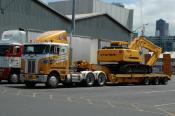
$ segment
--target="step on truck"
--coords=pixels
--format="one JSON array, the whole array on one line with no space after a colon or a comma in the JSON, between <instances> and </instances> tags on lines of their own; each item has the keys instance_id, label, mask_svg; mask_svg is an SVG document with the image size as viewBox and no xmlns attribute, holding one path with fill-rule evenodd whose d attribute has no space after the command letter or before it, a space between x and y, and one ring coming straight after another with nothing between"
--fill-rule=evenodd
<instances>
[{"instance_id":1,"label":"step on truck","mask_svg":"<svg viewBox=\"0 0 175 116\"><path fill-rule=\"evenodd\" d=\"M34 38L39 35L39 32L34 31L30 30L31 31L27 30L26 31L22 30L8 30L3 32L2 37L0 41L0 81L3 80L8 80L9 83L19 83L20 79L19 80L20 75L21 59L22 54L23 50L23 43L31 41L33 41L32 38Z\"/></svg>"},{"instance_id":2,"label":"step on truck","mask_svg":"<svg viewBox=\"0 0 175 116\"><path fill-rule=\"evenodd\" d=\"M62 83L66 86L69 86L73 84L80 84L84 86L88 86L88 87L96 85L97 86L102 86L106 84L106 82L111 83L133 83L137 82L146 84L150 84L151 82L156 81L155 85L156 84L167 84L168 79L170 79L170 76L163 74L153 74L151 68L159 56L161 52L161 48L154 46L156 49L155 54L154 52L152 56L155 58L150 58L151 62L149 61L146 65L140 64L141 60L141 56L139 53L140 51L135 48L127 48L127 42L113 42L111 47L107 48L107 47L98 50L97 61L99 61L99 64L91 64L85 61L80 61L74 62L74 66L71 66L69 56L70 58L70 47L67 39L67 35L66 31L51 31L41 34L41 36L35 39L35 43L29 43L24 45L24 53L22 57L22 61L20 79L24 82L27 87L34 87L38 83L45 83L46 86L54 88L58 86L58 84Z\"/></svg>"}]
</instances>

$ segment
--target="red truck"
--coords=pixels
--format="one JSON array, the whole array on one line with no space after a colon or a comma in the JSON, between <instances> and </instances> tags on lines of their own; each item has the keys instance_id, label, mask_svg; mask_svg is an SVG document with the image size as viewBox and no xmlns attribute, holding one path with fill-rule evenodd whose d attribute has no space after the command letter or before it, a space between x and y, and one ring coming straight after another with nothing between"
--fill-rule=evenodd
<instances>
[{"instance_id":1,"label":"red truck","mask_svg":"<svg viewBox=\"0 0 175 116\"><path fill-rule=\"evenodd\" d=\"M21 62L21 58L23 50L23 43L32 42L34 38L40 35L40 32L34 31L30 31L12 30L7 30L9 31L4 31L2 35L2 38L0 42L0 81L3 80L8 80L9 83L20 83L19 75L20 75Z\"/></svg>"}]
</instances>

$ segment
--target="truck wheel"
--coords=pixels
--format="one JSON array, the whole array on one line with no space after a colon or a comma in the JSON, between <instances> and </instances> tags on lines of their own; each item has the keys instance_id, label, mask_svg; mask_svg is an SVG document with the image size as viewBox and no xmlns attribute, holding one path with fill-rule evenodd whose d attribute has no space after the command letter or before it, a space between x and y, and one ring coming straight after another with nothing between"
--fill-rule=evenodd
<instances>
[{"instance_id":1,"label":"truck wheel","mask_svg":"<svg viewBox=\"0 0 175 116\"><path fill-rule=\"evenodd\" d=\"M36 83L34 82L25 81L24 83L26 86L27 87L31 88L35 87Z\"/></svg>"},{"instance_id":2,"label":"truck wheel","mask_svg":"<svg viewBox=\"0 0 175 116\"><path fill-rule=\"evenodd\" d=\"M143 84L145 85L149 85L150 83L150 82L149 78L144 78Z\"/></svg>"},{"instance_id":3,"label":"truck wheel","mask_svg":"<svg viewBox=\"0 0 175 116\"><path fill-rule=\"evenodd\" d=\"M56 88L58 86L59 80L58 81L59 76L55 74L50 74L48 77L46 84L47 87Z\"/></svg>"},{"instance_id":4,"label":"truck wheel","mask_svg":"<svg viewBox=\"0 0 175 116\"><path fill-rule=\"evenodd\" d=\"M159 85L159 78L155 78L153 81L154 86L155 85Z\"/></svg>"},{"instance_id":5,"label":"truck wheel","mask_svg":"<svg viewBox=\"0 0 175 116\"><path fill-rule=\"evenodd\" d=\"M95 78L93 73L89 73L86 75L85 84L87 87L92 87L94 85L95 79Z\"/></svg>"},{"instance_id":6,"label":"truck wheel","mask_svg":"<svg viewBox=\"0 0 175 116\"><path fill-rule=\"evenodd\" d=\"M9 78L8 82L11 83L16 84L20 82L19 79L19 75L15 73L12 73L9 77Z\"/></svg>"},{"instance_id":7,"label":"truck wheel","mask_svg":"<svg viewBox=\"0 0 175 116\"><path fill-rule=\"evenodd\" d=\"M168 83L168 78L166 77L164 77L162 81L163 86L164 85L167 85Z\"/></svg>"},{"instance_id":8,"label":"truck wheel","mask_svg":"<svg viewBox=\"0 0 175 116\"><path fill-rule=\"evenodd\" d=\"M98 86L104 86L106 82L106 75L104 73L100 73L98 76L98 79L96 81Z\"/></svg>"}]
</instances>

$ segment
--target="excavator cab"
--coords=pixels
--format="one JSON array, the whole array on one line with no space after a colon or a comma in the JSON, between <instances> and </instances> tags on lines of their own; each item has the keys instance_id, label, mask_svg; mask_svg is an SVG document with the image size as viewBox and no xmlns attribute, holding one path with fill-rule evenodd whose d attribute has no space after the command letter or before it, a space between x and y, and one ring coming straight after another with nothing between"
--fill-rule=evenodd
<instances>
[{"instance_id":1,"label":"excavator cab","mask_svg":"<svg viewBox=\"0 0 175 116\"><path fill-rule=\"evenodd\" d=\"M114 41L112 42L111 43L111 47L118 48L123 48L127 49L128 47L128 42L126 41Z\"/></svg>"}]
</instances>

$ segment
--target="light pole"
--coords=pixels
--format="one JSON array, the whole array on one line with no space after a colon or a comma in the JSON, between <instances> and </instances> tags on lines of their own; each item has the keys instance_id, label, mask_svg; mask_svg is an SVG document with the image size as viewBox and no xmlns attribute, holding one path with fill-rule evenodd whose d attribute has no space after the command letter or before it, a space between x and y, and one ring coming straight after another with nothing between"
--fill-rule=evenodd
<instances>
[{"instance_id":1,"label":"light pole","mask_svg":"<svg viewBox=\"0 0 175 116\"><path fill-rule=\"evenodd\" d=\"M141 36L144 36L145 30L145 26L149 25L149 23L145 23L147 24L144 24L138 27L130 33L132 34L131 37L131 42L133 38L136 31L140 29L141 29Z\"/></svg>"},{"instance_id":2,"label":"light pole","mask_svg":"<svg viewBox=\"0 0 175 116\"><path fill-rule=\"evenodd\" d=\"M142 28L143 31L143 28L146 28L144 27L150 24L148 23L145 24L143 24L143 25L138 27L134 30L131 32L133 33L137 31L137 30Z\"/></svg>"},{"instance_id":3,"label":"light pole","mask_svg":"<svg viewBox=\"0 0 175 116\"><path fill-rule=\"evenodd\" d=\"M73 53L72 44L72 38L75 31L75 0L72 0L72 22L71 27L70 40L70 44L69 42L70 46L70 63L72 66L72 51Z\"/></svg>"}]
</instances>

